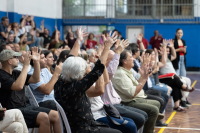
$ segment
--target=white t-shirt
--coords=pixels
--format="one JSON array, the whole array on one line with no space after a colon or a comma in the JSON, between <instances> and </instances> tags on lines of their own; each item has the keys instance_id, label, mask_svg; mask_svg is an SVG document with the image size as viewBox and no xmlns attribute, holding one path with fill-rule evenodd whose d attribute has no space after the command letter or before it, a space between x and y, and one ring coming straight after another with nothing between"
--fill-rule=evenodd
<instances>
[{"instance_id":1,"label":"white t-shirt","mask_svg":"<svg viewBox=\"0 0 200 133\"><path fill-rule=\"evenodd\" d=\"M91 103L91 109L94 119L96 120L103 117L106 117L105 113L104 115L103 106L104 105L103 101L102 101L100 96L96 96L98 97L89 97L89 99Z\"/></svg>"},{"instance_id":2,"label":"white t-shirt","mask_svg":"<svg viewBox=\"0 0 200 133\"><path fill-rule=\"evenodd\" d=\"M161 75L169 73L176 73L171 61L168 59L167 60L165 67L161 68L160 67L160 71L159 69Z\"/></svg>"}]
</instances>

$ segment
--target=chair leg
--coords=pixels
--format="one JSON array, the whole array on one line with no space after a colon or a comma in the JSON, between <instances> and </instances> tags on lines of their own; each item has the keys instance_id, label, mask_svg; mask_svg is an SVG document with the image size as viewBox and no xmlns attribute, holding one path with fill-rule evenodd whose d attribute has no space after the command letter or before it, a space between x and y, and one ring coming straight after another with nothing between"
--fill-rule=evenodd
<instances>
[{"instance_id":1,"label":"chair leg","mask_svg":"<svg viewBox=\"0 0 200 133\"><path fill-rule=\"evenodd\" d=\"M171 95L172 107L173 109L174 107L174 101L172 96Z\"/></svg>"}]
</instances>

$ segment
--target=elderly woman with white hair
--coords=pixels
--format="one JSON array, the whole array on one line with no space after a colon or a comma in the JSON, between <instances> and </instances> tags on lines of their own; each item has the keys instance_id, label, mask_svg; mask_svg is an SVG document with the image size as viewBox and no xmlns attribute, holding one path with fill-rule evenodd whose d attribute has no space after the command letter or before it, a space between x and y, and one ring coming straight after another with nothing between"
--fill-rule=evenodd
<instances>
[{"instance_id":1,"label":"elderly woman with white hair","mask_svg":"<svg viewBox=\"0 0 200 133\"><path fill-rule=\"evenodd\" d=\"M81 29L77 29L77 39L71 51L70 52L68 57L63 64L61 75L54 88L55 94L55 99L60 103L64 110L67 116L71 129L73 133L121 133L120 131L106 127L105 128L106 124L100 124L101 126L94 120L91 110L91 105L89 100L87 95L91 95L96 93L96 88L91 87L95 82L102 81L98 83L100 88L104 87L104 81L102 80L106 62L109 50L112 45L115 41L116 37L110 37L105 43L105 47L102 54L100 58L96 63L94 68L91 72L87 74L88 69L91 69L91 67L85 60L80 57L76 57L80 48L80 43L87 34L82 32ZM87 94L86 96L86 92L87 90ZM100 84L103 83L103 85Z\"/></svg>"}]
</instances>

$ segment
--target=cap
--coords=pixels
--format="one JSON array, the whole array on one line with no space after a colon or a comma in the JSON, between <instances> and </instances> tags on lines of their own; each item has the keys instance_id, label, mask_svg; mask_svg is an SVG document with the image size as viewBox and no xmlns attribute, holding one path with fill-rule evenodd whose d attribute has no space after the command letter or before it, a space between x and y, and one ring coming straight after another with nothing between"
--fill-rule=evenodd
<instances>
[{"instance_id":1,"label":"cap","mask_svg":"<svg viewBox=\"0 0 200 133\"><path fill-rule=\"evenodd\" d=\"M13 58L13 56L21 56L22 54L23 53L12 51L14 50L7 49L3 50L0 54L0 61L7 61L9 59Z\"/></svg>"}]
</instances>

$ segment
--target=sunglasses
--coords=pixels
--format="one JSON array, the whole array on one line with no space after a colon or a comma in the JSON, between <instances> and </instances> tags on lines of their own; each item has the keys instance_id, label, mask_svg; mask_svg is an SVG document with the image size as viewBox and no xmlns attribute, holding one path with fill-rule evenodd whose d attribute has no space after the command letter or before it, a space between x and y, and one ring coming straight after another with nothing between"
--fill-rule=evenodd
<instances>
[{"instance_id":1,"label":"sunglasses","mask_svg":"<svg viewBox=\"0 0 200 133\"><path fill-rule=\"evenodd\" d=\"M10 59L14 59L13 58L19 59L19 56L12 56L14 57Z\"/></svg>"}]
</instances>

